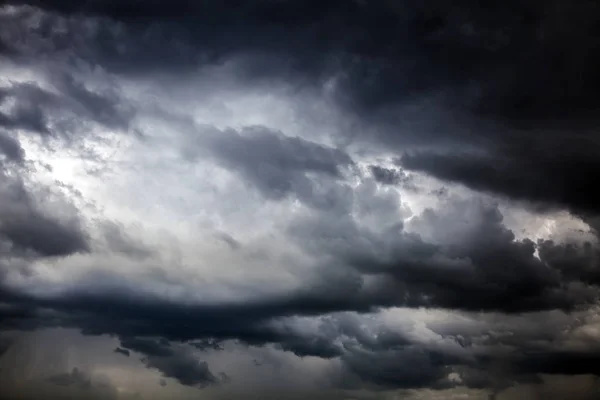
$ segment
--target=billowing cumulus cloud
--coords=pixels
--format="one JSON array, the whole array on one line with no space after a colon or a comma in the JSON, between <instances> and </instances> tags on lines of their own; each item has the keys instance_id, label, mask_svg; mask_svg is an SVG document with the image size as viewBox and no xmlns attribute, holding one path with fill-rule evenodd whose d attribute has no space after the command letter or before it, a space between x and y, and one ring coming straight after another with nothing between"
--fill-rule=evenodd
<instances>
[{"instance_id":1,"label":"billowing cumulus cloud","mask_svg":"<svg viewBox=\"0 0 600 400\"><path fill-rule=\"evenodd\" d=\"M0 386L9 398L216 398L493 399L514 398L595 398L598 392L600 321L600 215L595 187L599 175L600 143L596 137L600 104L594 90L600 81L600 13L594 2L508 1L485 5L470 1L212 1L12 0L0 7Z\"/></svg>"}]
</instances>

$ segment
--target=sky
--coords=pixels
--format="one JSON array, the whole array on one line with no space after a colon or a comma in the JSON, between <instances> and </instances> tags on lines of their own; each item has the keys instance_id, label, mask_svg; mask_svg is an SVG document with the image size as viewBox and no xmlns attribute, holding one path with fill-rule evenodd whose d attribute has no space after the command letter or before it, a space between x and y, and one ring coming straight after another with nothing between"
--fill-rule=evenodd
<instances>
[{"instance_id":1,"label":"sky","mask_svg":"<svg viewBox=\"0 0 600 400\"><path fill-rule=\"evenodd\" d=\"M391 0L7 0L0 5L0 394L3 399L146 399L219 400L252 399L416 400L597 399L600 394L600 151L600 6L596 1L522 0L489 1Z\"/></svg>"}]
</instances>

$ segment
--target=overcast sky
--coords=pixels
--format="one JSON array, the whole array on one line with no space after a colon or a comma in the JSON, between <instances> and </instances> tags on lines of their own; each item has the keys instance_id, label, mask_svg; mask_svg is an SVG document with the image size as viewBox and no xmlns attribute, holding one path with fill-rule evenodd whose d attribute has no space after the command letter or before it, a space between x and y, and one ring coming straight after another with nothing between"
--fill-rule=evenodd
<instances>
[{"instance_id":1,"label":"overcast sky","mask_svg":"<svg viewBox=\"0 0 600 400\"><path fill-rule=\"evenodd\" d=\"M388 0L10 0L0 7L0 389L3 399L283 399L386 400L497 399L592 400L600 397L600 132L600 6L596 1L524 0L488 1Z\"/></svg>"}]
</instances>

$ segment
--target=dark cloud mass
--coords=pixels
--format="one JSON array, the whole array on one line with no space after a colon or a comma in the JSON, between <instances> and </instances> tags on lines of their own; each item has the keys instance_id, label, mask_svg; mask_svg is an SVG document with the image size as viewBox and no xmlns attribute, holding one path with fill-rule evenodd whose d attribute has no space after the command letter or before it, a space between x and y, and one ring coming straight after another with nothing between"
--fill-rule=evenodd
<instances>
[{"instance_id":1,"label":"dark cloud mass","mask_svg":"<svg viewBox=\"0 0 600 400\"><path fill-rule=\"evenodd\" d=\"M118 347L114 349L114 352L120 354L125 355L123 356L129 357L130 355L130 351L126 349Z\"/></svg>"},{"instance_id":2,"label":"dark cloud mass","mask_svg":"<svg viewBox=\"0 0 600 400\"><path fill-rule=\"evenodd\" d=\"M66 215L67 218L60 219L41 208L35 195L49 196L53 193L46 193L34 194L29 191L22 180L13 177L3 170L0 174L0 198L2 202L0 209L0 240L6 241L15 251L33 251L43 256L55 256L66 255L80 251L88 251L87 239L81 227L76 215ZM63 207L69 207L68 203Z\"/></svg>"},{"instance_id":3,"label":"dark cloud mass","mask_svg":"<svg viewBox=\"0 0 600 400\"><path fill-rule=\"evenodd\" d=\"M219 383L219 379L210 371L206 362L199 361L193 356L187 352L175 349L170 346L169 342L163 339L158 341L149 339L141 338L130 337L121 339L121 345L126 349L140 353L144 355L143 362L150 368L158 369L165 377L174 378L182 384L201 388Z\"/></svg>"},{"instance_id":4,"label":"dark cloud mass","mask_svg":"<svg viewBox=\"0 0 600 400\"><path fill-rule=\"evenodd\" d=\"M372 174L375 180L380 183L387 185L391 185L410 184L410 178L404 171L400 170L392 169L379 166L375 165L371 165L370 168Z\"/></svg>"},{"instance_id":5,"label":"dark cloud mass","mask_svg":"<svg viewBox=\"0 0 600 400\"><path fill-rule=\"evenodd\" d=\"M197 396L216 398L263 398L275 392L282 399L305 393L350 392L347 398L495 398L593 398L598 388L600 347L600 199L595 188L600 180L600 100L600 9L596 1L522 0L493 1L189 0L9 0L0 4L0 384L11 398L38 398L43 391L58 398L122 398ZM84 333L91 358L73 353L60 365L22 344L57 327ZM33 360L28 373L10 372L20 358Z\"/></svg>"},{"instance_id":6,"label":"dark cloud mass","mask_svg":"<svg viewBox=\"0 0 600 400\"><path fill-rule=\"evenodd\" d=\"M478 147L487 154L482 157L458 152L413 155L404 161L406 167L501 194L593 212L599 202L586 188L597 180L596 158L598 146L594 129L597 123L598 106L594 90L600 82L598 51L600 44L597 5L592 0L569 4L558 1L530 1L499 2L485 6L466 1L449 5L434 1L420 2L313 2L285 1L197 2L178 1L165 8L160 2L46 2L42 5L58 13L41 17L46 24L36 24L29 36L15 44L23 53L73 51L92 62L114 70L168 69L218 64L231 59L239 63L238 72L244 80L281 79L308 85L321 84L334 76L340 102L386 128L378 139L388 143L406 140L447 143ZM40 110L23 108L13 117L4 116L5 124L25 124L33 129L43 129ZM66 91L81 101L82 106L93 106L104 115L97 117L116 123L107 107L72 86ZM12 15L14 29L5 27L6 43L26 21L34 19L31 11ZM116 21L113 29L99 22L89 30L75 17L82 14ZM397 131L413 127L415 118L434 119L400 138ZM414 110L406 106L432 96L433 108ZM438 126L435 115L448 115L464 123ZM72 30L52 30L63 19ZM84 34L85 41L71 36Z\"/></svg>"},{"instance_id":7,"label":"dark cloud mass","mask_svg":"<svg viewBox=\"0 0 600 400\"><path fill-rule=\"evenodd\" d=\"M77 124L88 124L92 121L113 129L126 128L133 112L129 107L119 104L118 96L114 93L100 94L88 90L84 85L65 73L52 71L48 73L48 78L56 93L41 87L32 82L20 83L14 83L7 88L0 89L0 102L14 102L8 112L0 114L0 125L6 129L23 129L42 134L66 134L75 129Z\"/></svg>"}]
</instances>

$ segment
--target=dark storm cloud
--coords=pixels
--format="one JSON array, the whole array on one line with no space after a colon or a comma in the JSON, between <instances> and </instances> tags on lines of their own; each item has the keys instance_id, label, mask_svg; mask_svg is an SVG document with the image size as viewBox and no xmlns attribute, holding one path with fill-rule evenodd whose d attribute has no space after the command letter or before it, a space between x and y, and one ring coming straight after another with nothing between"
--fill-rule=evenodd
<instances>
[{"instance_id":1,"label":"dark storm cloud","mask_svg":"<svg viewBox=\"0 0 600 400\"><path fill-rule=\"evenodd\" d=\"M600 376L600 370L598 362L600 361L600 354L596 351L567 351L553 350L555 351L538 352L534 352L517 357L514 363L516 367L517 372L530 373L574 375L581 374L591 374Z\"/></svg>"},{"instance_id":2,"label":"dark storm cloud","mask_svg":"<svg viewBox=\"0 0 600 400\"><path fill-rule=\"evenodd\" d=\"M600 15L594 2L525 1L479 2L405 1L232 1L214 2L170 1L15 1L11 4L29 4L42 8L13 10L0 16L0 55L17 63L37 63L43 56L75 68L82 60L98 68L129 76L178 74L233 60L233 74L246 82L283 81L291 85L319 88L334 77L334 101L362 122L378 127L373 134L350 133L356 140L388 145L404 168L520 200L566 208L586 216L590 222L600 213L598 193L600 145L595 133L600 105L595 89L600 83ZM213 305L184 305L117 290L99 293L89 288L78 288L53 298L40 298L0 287L0 300L11 306L0 308L0 327L72 326L93 334L111 333L121 338L121 355L134 351L145 355L144 364L183 384L202 387L223 381L203 363L168 342L195 340L205 349L230 338L251 345L274 344L299 356L339 357L346 371L376 386L406 388L455 386L446 376L458 366L473 370L462 379L465 386L478 387L494 385L489 373L473 373L502 361L511 364L506 378L527 380L536 374L599 374L597 353L534 347L548 337L537 331L533 338L513 334L494 343L530 352L462 358L414 344L406 336L383 332L374 339L351 323L336 320L335 327L310 335L271 324L282 317L321 315L345 310L365 312L388 306L431 307L455 310L513 313L558 309L572 310L598 303L598 249L596 244L564 244L547 241L517 240L494 205L443 198L443 208L427 210L410 221L420 234L409 233L401 224L385 225L397 219L398 197L378 195L373 181L354 191L341 178L354 162L346 152L261 127L222 131L208 127L208 134L187 149L193 157L203 151L273 201L292 196L316 210L315 220L295 221L289 232L301 247L322 260L323 275L286 295L252 301ZM8 161L22 162L24 153L11 134L14 130L63 135L89 120L112 129L128 130L135 109L113 92L97 92L71 75L48 71L51 89L32 83L13 83L0 89L0 103L15 103L0 113L0 152ZM62 256L91 249L80 225L41 210L21 182L0 168L0 246L9 243L10 255L0 254L0 261L32 252L40 256ZM118 229L107 229L111 250L142 259L150 253L120 235ZM370 171L377 183L406 184L404 172L373 165ZM351 211L365 218L374 218L381 235L351 218ZM471 352L480 337L465 334L456 342ZM62 383L83 381L75 372L54 378ZM356 347L340 345L340 335L358 342ZM237 250L240 244L227 235L221 239ZM427 145L427 151L412 151L410 144Z\"/></svg>"},{"instance_id":3,"label":"dark storm cloud","mask_svg":"<svg viewBox=\"0 0 600 400\"><path fill-rule=\"evenodd\" d=\"M541 260L552 268L560 271L564 279L578 279L588 283L596 285L600 284L600 248L595 244L588 242L582 243L574 243L558 244L548 240L543 240L538 243L539 256Z\"/></svg>"},{"instance_id":4,"label":"dark storm cloud","mask_svg":"<svg viewBox=\"0 0 600 400\"><path fill-rule=\"evenodd\" d=\"M3 327L26 328L45 326L72 326L91 334L115 334L120 336L122 352L135 351L145 355L144 364L183 384L200 387L221 382L220 378L189 354L176 351L169 342L203 339L216 343L230 338L252 346L272 343L299 356L340 357L348 371L362 381L387 387L449 387L456 384L444 378L453 366L478 367L476 362L440 357L439 352L413 347L406 337L383 332L374 340L352 324L339 320L318 334L305 334L271 325L275 318L300 315L314 316L347 310L363 312L387 306L438 307L453 309L516 312L562 308L568 309L594 302L597 289L569 284L595 283L593 268L597 250L591 245L568 247L548 241L518 241L505 226L497 206L477 200L447 199L438 210L428 209L410 222L420 235L408 233L402 226L394 225L378 234L361 226L347 211L352 209L361 217L382 215L386 222L398 206L398 198L379 191L373 181L365 180L353 193L350 199L333 201L331 209L321 209L314 220L309 219L293 222L290 232L306 250L327 258L323 276L284 296L227 304L193 306L146 298L122 291L101 292L76 289L53 298L39 298L23 295L5 288L0 293L3 301L15 307L2 310ZM225 149L218 155L237 169L237 160L252 172L257 164L277 162L280 153L292 160L280 163L283 174L301 174L308 170L324 174L333 186L344 186L345 182L335 182L339 174L338 164L347 162L347 156L309 142L287 138L277 132L244 132L272 151L273 159L247 158L241 148L259 149L252 140L236 145L244 138L236 132L215 142ZM17 184L14 188L3 192L8 199L21 192L25 200L30 195ZM342 335L355 339L360 347L345 347L336 340ZM523 375L535 373L536 360L524 359ZM422 373L416 374L402 359L420 362ZM370 367L377 356L387 360L379 369ZM473 378L468 385L480 385L482 380ZM365 278L374 278L375 284L365 285ZM42 247L31 244L30 248L41 253ZM53 309L59 313L45 314L42 309ZM541 261L533 256L537 246ZM259 186L262 176L255 175ZM587 369L579 366L573 372ZM344 213L335 212L340 206Z\"/></svg>"},{"instance_id":5,"label":"dark storm cloud","mask_svg":"<svg viewBox=\"0 0 600 400\"><path fill-rule=\"evenodd\" d=\"M504 373L509 381L528 382L536 373L567 374L597 373L593 363L595 353L582 353L578 351L558 351L551 347L541 348L536 344L547 335L558 335L563 328L559 324L551 332L540 329L526 336L519 336L519 332L523 327L516 326L497 338L496 345L509 346L515 349L514 353L496 355L493 351L487 354L481 340L488 337L487 330L470 334L464 328L462 341L457 339L453 348L463 347L464 355L458 355L452 348L436 347L435 342L419 343L402 333L381 331L374 335L364 331L360 326L361 321L339 317L324 325L319 334L299 334L289 327L284 331L274 328L244 328L240 312L226 312L221 315L233 322L228 336L232 338L248 338L247 343L256 345L268 342L282 343L280 348L293 352L300 356L339 357L347 374L340 384L346 387L355 387L357 378L361 382L383 388L414 388L427 387L441 389L460 385L446 377L450 372L461 371L464 385L477 388L488 387L495 377L489 369L498 362L507 363L511 368ZM144 355L143 361L147 367L159 370L164 376L173 378L185 385L200 387L226 382L211 372L206 365L188 352L177 349L167 338L129 337L121 337L121 346ZM215 326L214 321L198 318L206 314L199 309L185 313L193 317L175 320L154 317L149 321L144 333L148 335L169 334L161 329L161 325L170 324L182 327L188 337L216 336L227 328ZM114 320L102 322L98 315L81 315L74 326L96 325L94 330L87 333L114 332L118 329L134 332L133 325L138 326L142 322L139 318L128 327L122 324L118 328ZM336 348L334 343L342 338L350 343ZM68 326L68 318L73 318L72 310L68 317L58 323L63 326ZM113 318L124 318L113 314Z\"/></svg>"},{"instance_id":6,"label":"dark storm cloud","mask_svg":"<svg viewBox=\"0 0 600 400\"><path fill-rule=\"evenodd\" d=\"M92 2L58 1L13 1L13 4L31 4L59 14L42 16L43 23L34 23L33 11L11 14L1 37L23 55L34 55L42 51L56 55L71 51L96 65L136 74L149 69L162 72L237 59L239 77L252 81L281 78L293 84L321 86L324 81L336 75L336 95L340 106L349 107L366 121L386 128L373 139L387 144L417 142L431 146L475 147L492 155L481 158L456 153L413 156L404 160L407 167L504 195L598 213L596 191L590 190L599 175L596 161L600 152L592 128L598 124L599 102L594 90L600 83L600 12L595 1L568 2L531 0L499 2L483 5L476 2L404 1L345 2L347 1L261 1L205 2L177 1L166 6L162 2L98 1ZM73 16L105 18L91 30ZM57 30L59 15L69 16L66 29ZM24 26L30 26L29 36L23 41L17 33ZM547 135L536 132L556 129L557 133Z\"/></svg>"},{"instance_id":7,"label":"dark storm cloud","mask_svg":"<svg viewBox=\"0 0 600 400\"><path fill-rule=\"evenodd\" d=\"M292 351L298 338L264 328L264 323L275 317L298 315L316 315L345 310L368 311L380 306L429 306L453 309L516 312L558 308L569 309L594 302L597 294L593 277L596 249L590 244L570 249L548 242L519 241L502 223L502 216L495 205L476 200L449 199L441 210L428 210L410 221L422 236L407 232L396 226L378 235L357 225L349 215L342 217L335 213L301 221L292 226L290 232L307 251L321 255L328 266L317 279L286 295L246 302L205 306L186 306L138 296L120 291L109 295L86 291L73 290L53 299L21 298L22 304L52 308L83 317L81 321L71 319L69 323L79 323L90 332L142 335L156 335L176 340L191 340L199 337L238 338L252 343L290 341L285 344ZM374 200L369 196L355 198L371 205ZM580 254L579 258L566 255L569 251ZM533 256L538 246L541 260ZM365 285L365 278L371 279L371 284ZM91 312L92 319L83 316Z\"/></svg>"},{"instance_id":8,"label":"dark storm cloud","mask_svg":"<svg viewBox=\"0 0 600 400\"><path fill-rule=\"evenodd\" d=\"M197 340L193 342L188 343L195 348L202 351L213 350L222 350L224 349L221 343L213 338L207 338L205 339Z\"/></svg>"},{"instance_id":9,"label":"dark storm cloud","mask_svg":"<svg viewBox=\"0 0 600 400\"><path fill-rule=\"evenodd\" d=\"M11 98L17 103L9 113L0 112L0 125L6 129L22 129L38 133L48 133L48 129L43 104L51 102L51 95L33 84L13 84L9 87L0 89L0 101L3 103Z\"/></svg>"},{"instance_id":10,"label":"dark storm cloud","mask_svg":"<svg viewBox=\"0 0 600 400\"><path fill-rule=\"evenodd\" d=\"M127 357L131 356L130 355L130 351L126 349L118 347L113 350L116 353L121 354Z\"/></svg>"},{"instance_id":11,"label":"dark storm cloud","mask_svg":"<svg viewBox=\"0 0 600 400\"><path fill-rule=\"evenodd\" d=\"M310 238L299 236L310 250L330 258L327 273L300 290L281 297L236 303L200 306L184 305L117 292L96 294L81 291L51 299L38 299L4 291L4 300L21 307L21 313L11 313L3 318L7 326L26 328L34 315L38 324L77 327L90 334L118 334L121 338L121 348L145 354L147 367L155 368L185 384L202 386L204 382L213 382L214 375L201 365L192 376L179 376L178 371L189 371L191 359L176 350L169 341L209 341L199 347L218 348L210 344L233 339L249 345L277 344L278 348L292 352L299 356L340 357L351 373L375 385L406 387L430 386L441 388L455 385L444 378L453 366L489 366L496 356L476 362L476 358L449 356L447 350L421 348L405 335L382 331L374 338L349 319L338 319L326 324L316 333L301 333L293 328L272 322L282 317L321 315L344 310L369 311L381 306L437 307L478 311L499 311L512 313L559 308L569 309L594 302L598 290L578 283L587 280L588 258L578 258L580 264L563 266L560 256L568 251L550 242L540 242L540 260L532 256L537 244L530 241L516 241L513 234L502 223L502 217L495 205L475 200L464 201L451 198L440 211L428 210L412 220L423 237L395 231L379 238L350 224L336 224L321 216L322 225L310 222ZM510 372L518 376L535 374L536 359L553 356L553 348L538 349L534 359L509 357L514 366L525 365ZM532 338L510 335L496 343L519 348L544 337L540 332ZM405 351L409 359L428 367L418 374L401 361ZM477 338L462 333L455 346L469 349ZM390 361L373 370L370 358L387 357ZM55 309L59 314L43 315L35 312L37 308ZM340 337L350 338L359 344L348 347L338 341ZM572 369L573 373L596 372L581 365ZM364 277L377 277L369 286L365 285ZM481 385L481 379L473 377L471 385ZM563 270L571 272L560 281L560 274ZM550 367L540 367L540 371L552 373ZM568 373L569 366L553 373ZM590 252L585 247L580 249L584 256ZM389 252L373 251L388 248ZM335 246L330 237L336 237Z\"/></svg>"},{"instance_id":12,"label":"dark storm cloud","mask_svg":"<svg viewBox=\"0 0 600 400\"><path fill-rule=\"evenodd\" d=\"M342 352L338 345L332 342L332 337L323 336L311 337L304 337L292 334L287 336L282 336L280 340L279 346L282 350L289 351L300 357L310 356L324 358L326 359L341 356Z\"/></svg>"},{"instance_id":13,"label":"dark storm cloud","mask_svg":"<svg viewBox=\"0 0 600 400\"><path fill-rule=\"evenodd\" d=\"M127 349L135 351L149 356L164 357L168 357L174 354L168 341L162 340L156 340L144 338L126 337L127 338L120 338L121 346Z\"/></svg>"},{"instance_id":14,"label":"dark storm cloud","mask_svg":"<svg viewBox=\"0 0 600 400\"><path fill-rule=\"evenodd\" d=\"M130 121L133 116L133 111L130 105L123 102L119 97L118 93L110 91L102 93L97 93L85 87L83 83L78 81L71 75L64 73L54 73L51 77L53 84L66 101L63 102L71 107L74 113L80 116L84 116L101 124L109 128L118 129L127 129Z\"/></svg>"},{"instance_id":15,"label":"dark storm cloud","mask_svg":"<svg viewBox=\"0 0 600 400\"><path fill-rule=\"evenodd\" d=\"M159 370L165 377L174 378L183 385L191 386L202 388L219 383L222 379L212 374L206 362L197 360L190 352L183 349L177 349L172 347L169 342L164 339L156 340L145 338L125 337L120 339L122 347L143 354L144 358L142 360L147 367Z\"/></svg>"},{"instance_id":16,"label":"dark storm cloud","mask_svg":"<svg viewBox=\"0 0 600 400\"><path fill-rule=\"evenodd\" d=\"M376 181L383 184L390 185L410 184L411 179L404 171L395 169L387 168L375 165L371 165L369 168L372 174Z\"/></svg>"},{"instance_id":17,"label":"dark storm cloud","mask_svg":"<svg viewBox=\"0 0 600 400\"><path fill-rule=\"evenodd\" d=\"M28 250L32 250L42 255L53 256L58 256L71 254L80 251L87 251L88 249L85 237L76 227L66 226L60 222L36 213L10 218L3 216L3 220L0 226L0 237L8 240L17 249Z\"/></svg>"},{"instance_id":18,"label":"dark storm cloud","mask_svg":"<svg viewBox=\"0 0 600 400\"><path fill-rule=\"evenodd\" d=\"M60 256L89 250L88 239L76 216L72 216L60 218L41 208L36 197L32 194L21 179L0 169L0 240L7 241L15 251L32 251L42 256Z\"/></svg>"},{"instance_id":19,"label":"dark storm cloud","mask_svg":"<svg viewBox=\"0 0 600 400\"><path fill-rule=\"evenodd\" d=\"M290 349L301 351L307 356L311 347L318 356L330 351L323 351L317 344L331 346L325 342L316 342L311 345L301 343L302 337L291 331L279 330L269 326L268 322L275 317L298 315L317 315L347 308L372 308L369 304L361 304L359 300L349 300L341 296L332 298L311 290L279 298L228 304L189 306L133 296L125 293L114 293L109 298L102 294L79 293L52 299L39 299L17 293L6 288L1 293L4 301L9 301L14 307L8 310L2 310L4 326L27 328L31 326L31 318L38 318L39 326L67 326L80 328L88 334L117 334L130 339L124 339L123 347L149 354L168 356L170 351L165 340L185 341L203 338L218 340L236 339L249 344L282 343ZM59 314L45 315L36 311L39 307L55 309ZM160 336L163 341L143 338L148 336Z\"/></svg>"},{"instance_id":20,"label":"dark storm cloud","mask_svg":"<svg viewBox=\"0 0 600 400\"><path fill-rule=\"evenodd\" d=\"M594 269L594 257L574 259L570 276L563 275L558 265L537 259L534 255L536 243L527 239L520 241L502 223L503 216L495 205L478 200L463 200L449 199L438 210L428 209L411 220L412 226L429 239L407 232L398 227L391 227L388 232L378 235L360 227L349 217L342 221L338 216L328 219L324 216L292 226L292 234L312 253L333 255L338 262L362 274L381 278L379 291L368 296L380 304L441 307L453 309L517 312L559 308L571 308L581 304L591 304L595 301L596 288L577 285ZM546 243L551 251L561 251L550 243Z\"/></svg>"},{"instance_id":21,"label":"dark storm cloud","mask_svg":"<svg viewBox=\"0 0 600 400\"><path fill-rule=\"evenodd\" d=\"M447 338L458 338L455 333L459 332L461 346L468 351L469 358L472 356L475 363L468 362L464 364L472 367L477 365L492 377L507 379L535 380L537 374L563 375L578 375L589 374L598 375L598 369L594 365L599 355L598 347L590 344L596 342L595 335L581 335L583 331L595 332L598 310L594 310L569 314L555 311L517 315L513 318L498 318L492 315L486 316L483 321L479 321L479 328L469 329L464 326L440 323L437 328L432 324L430 328ZM476 349L482 349L488 347L489 351L470 351Z\"/></svg>"},{"instance_id":22,"label":"dark storm cloud","mask_svg":"<svg viewBox=\"0 0 600 400\"><path fill-rule=\"evenodd\" d=\"M49 72L48 76L53 89L45 88L34 82L12 82L9 86L0 88L0 104L10 101L14 103L8 112L0 112L0 126L7 130L19 129L42 134L51 134L63 135L72 131L74 124L83 125L93 121L106 127L114 129L127 129L133 114L131 107L122 101L117 93L107 91L103 93L97 93L87 88L72 76L63 72Z\"/></svg>"},{"instance_id":23,"label":"dark storm cloud","mask_svg":"<svg viewBox=\"0 0 600 400\"><path fill-rule=\"evenodd\" d=\"M16 162L23 162L24 152L19 142L10 136L5 132L0 131L0 154L4 154L4 155L8 160Z\"/></svg>"},{"instance_id":24,"label":"dark storm cloud","mask_svg":"<svg viewBox=\"0 0 600 400\"><path fill-rule=\"evenodd\" d=\"M173 378L183 385L185 385L199 388L203 388L220 383L222 378L215 376L210 370L207 363L203 361L199 361L191 355L186 353L182 353L169 357L161 357L149 356L143 360L147 367L157 369L166 377Z\"/></svg>"},{"instance_id":25,"label":"dark storm cloud","mask_svg":"<svg viewBox=\"0 0 600 400\"><path fill-rule=\"evenodd\" d=\"M589 110L596 99L591 88L598 78L596 51L599 46L594 1L565 4L555 1L509 1L483 5L470 1L448 3L437 1L366 2L324 1L237 1L209 2L175 1L166 6L159 1L105 1L88 2L64 1L12 1L11 4L29 4L68 15L84 15L101 16L122 23L128 35L154 31L157 38L178 40L180 47L152 49L154 61L167 68L179 65L183 57L163 58L161 52L188 52L188 62L198 63L197 54L213 52L224 58L246 52L271 56L279 53L284 64L270 65L267 71L246 71L250 74L277 75L277 70L293 67L296 75L317 75L326 71L328 61L340 56L347 65L334 65L346 72L347 93L352 94L356 102L375 105L388 103L448 88L467 88L472 81L484 91L478 107L485 111L525 117ZM72 32L58 34L50 23L31 27L62 40L64 47L77 46L78 40L66 40ZM95 46L106 45L116 39L100 26L90 32ZM150 54L137 60L124 54L123 63L148 64ZM140 46L133 51L151 51ZM95 56L107 56L101 52Z\"/></svg>"},{"instance_id":26,"label":"dark storm cloud","mask_svg":"<svg viewBox=\"0 0 600 400\"><path fill-rule=\"evenodd\" d=\"M401 162L404 167L411 170L424 172L444 180L461 183L478 190L505 195L513 198L556 207L567 207L579 213L598 213L598 200L595 193L589 190L600 177L600 168L598 168L599 144L594 138L569 137L566 133L562 138L550 133L526 143L516 138L514 144L503 148L497 147L490 154L480 155L465 153L415 153L404 156Z\"/></svg>"},{"instance_id":27,"label":"dark storm cloud","mask_svg":"<svg viewBox=\"0 0 600 400\"><path fill-rule=\"evenodd\" d=\"M345 367L351 372L356 374L364 381L384 387L408 389L426 387L441 389L455 386L445 378L451 371L447 363L436 359L435 355L422 348L414 347L407 347L403 349L384 352L371 352L360 350L348 352L343 358Z\"/></svg>"},{"instance_id":28,"label":"dark storm cloud","mask_svg":"<svg viewBox=\"0 0 600 400\"><path fill-rule=\"evenodd\" d=\"M493 62L505 61L538 43L535 30L547 11L541 2L512 2L484 7L466 1L450 5L435 1L424 2L405 1L395 4L386 1L366 2L326 1L241 1L205 2L177 1L167 7L161 2L145 2L141 5L130 1L65 2L61 1L34 2L36 6L72 15L102 16L121 23L126 35L136 35L141 38L154 30L155 39L173 39L182 45L153 49L154 55L142 47L127 49L136 52L148 52L145 57L132 58L125 50L122 62L148 66L148 61L159 63L163 68L176 67L184 56L164 58L162 52L187 53L188 63L199 63L198 53L214 53L225 59L247 51L283 61L280 65L266 64L267 70L263 71L250 64L245 72L247 76L276 75L287 68L289 74L317 77L327 71L328 63L335 62L330 67L343 68L348 92L360 103L373 105L392 102L445 86L455 85L486 74ZM70 36L73 32L56 32L50 19L47 24L29 24L33 30L54 38L56 48L62 41L62 47L77 46L79 42ZM105 46L121 37L100 26L86 33L95 47ZM98 47L95 62L105 62L110 57ZM32 4L15 0L13 4ZM347 65L340 65L338 61L347 61Z\"/></svg>"}]
</instances>

